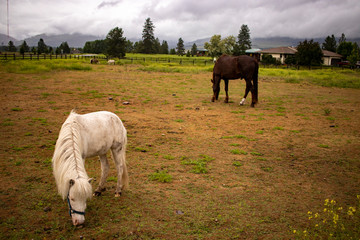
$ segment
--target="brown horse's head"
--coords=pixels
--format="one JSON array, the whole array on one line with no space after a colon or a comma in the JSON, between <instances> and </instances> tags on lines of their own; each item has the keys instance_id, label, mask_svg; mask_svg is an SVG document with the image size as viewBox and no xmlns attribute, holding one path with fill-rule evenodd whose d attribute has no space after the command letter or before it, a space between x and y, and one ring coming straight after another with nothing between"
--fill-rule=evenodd
<instances>
[{"instance_id":1,"label":"brown horse's head","mask_svg":"<svg viewBox=\"0 0 360 240\"><path fill-rule=\"evenodd\" d=\"M212 102L215 102L213 101L218 100L220 89L220 80L222 80L217 77L214 77L214 79L211 79L211 81L213 85L213 93Z\"/></svg>"}]
</instances>

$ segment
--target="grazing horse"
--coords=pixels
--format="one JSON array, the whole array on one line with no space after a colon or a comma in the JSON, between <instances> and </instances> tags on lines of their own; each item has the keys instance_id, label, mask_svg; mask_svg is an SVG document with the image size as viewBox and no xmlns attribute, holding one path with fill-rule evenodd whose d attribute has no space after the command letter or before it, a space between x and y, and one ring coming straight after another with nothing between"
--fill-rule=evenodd
<instances>
[{"instance_id":1,"label":"grazing horse","mask_svg":"<svg viewBox=\"0 0 360 240\"><path fill-rule=\"evenodd\" d=\"M90 63L93 64L97 64L99 62L96 58L92 58L94 59L91 59Z\"/></svg>"},{"instance_id":2,"label":"grazing horse","mask_svg":"<svg viewBox=\"0 0 360 240\"><path fill-rule=\"evenodd\" d=\"M85 219L86 200L91 197L92 193L91 179L88 176L85 170L85 158L99 155L101 163L101 177L99 185L95 191L94 195L99 196L105 189L104 185L109 171L109 163L106 154L110 148L115 163L117 172L117 184L115 192L115 197L119 197L122 189L128 188L128 175L125 157L127 138L127 134L126 130L118 116L112 113L104 111L80 115L72 111L62 126L56 144L52 160L53 172L59 193L64 200L66 197L69 207L69 212L72 219L73 225L80 225L84 223Z\"/></svg>"},{"instance_id":3,"label":"grazing horse","mask_svg":"<svg viewBox=\"0 0 360 240\"><path fill-rule=\"evenodd\" d=\"M115 65L115 60L108 60L108 65Z\"/></svg>"},{"instance_id":4,"label":"grazing horse","mask_svg":"<svg viewBox=\"0 0 360 240\"><path fill-rule=\"evenodd\" d=\"M227 103L229 99L228 92L228 84L229 80L240 79L245 79L246 83L246 87L245 94L242 100L241 99L240 105L243 105L248 94L250 90L252 94L252 100L251 107L254 107L258 100L258 70L259 66L257 60L251 57L243 55L244 56L234 56L222 55L216 62L213 71L213 79L211 80L213 84L213 93L212 102L219 99L218 98L220 90L220 82L222 78L225 83L225 89L226 95L225 102Z\"/></svg>"}]
</instances>

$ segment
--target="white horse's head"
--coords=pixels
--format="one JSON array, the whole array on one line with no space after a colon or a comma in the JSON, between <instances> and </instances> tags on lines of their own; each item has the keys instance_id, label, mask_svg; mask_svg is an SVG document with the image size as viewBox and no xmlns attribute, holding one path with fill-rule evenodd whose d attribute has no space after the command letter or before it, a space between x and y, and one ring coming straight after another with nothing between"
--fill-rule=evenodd
<instances>
[{"instance_id":1,"label":"white horse's head","mask_svg":"<svg viewBox=\"0 0 360 240\"><path fill-rule=\"evenodd\" d=\"M86 203L87 199L91 197L92 192L92 188L90 183L92 179L87 179L79 178L75 180L71 179L69 183L69 191L67 199L69 207L69 213L72 218L73 225L77 226L80 225L84 224L85 220L85 215Z\"/></svg>"}]
</instances>

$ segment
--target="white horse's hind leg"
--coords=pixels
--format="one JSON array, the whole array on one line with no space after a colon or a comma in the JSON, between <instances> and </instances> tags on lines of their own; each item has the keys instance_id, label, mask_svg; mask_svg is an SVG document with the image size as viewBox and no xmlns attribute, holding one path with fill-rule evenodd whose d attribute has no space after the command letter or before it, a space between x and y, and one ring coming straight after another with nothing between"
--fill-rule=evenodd
<instances>
[{"instance_id":1,"label":"white horse's hind leg","mask_svg":"<svg viewBox=\"0 0 360 240\"><path fill-rule=\"evenodd\" d=\"M101 169L101 177L99 185L95 191L94 194L96 196L100 196L102 192L106 190L104 186L105 186L107 175L108 177L109 167L109 163L105 153L105 155L100 155Z\"/></svg>"},{"instance_id":2,"label":"white horse's hind leg","mask_svg":"<svg viewBox=\"0 0 360 240\"><path fill-rule=\"evenodd\" d=\"M126 151L125 147L120 144L121 145L111 150L112 152L116 167L117 173L117 184L115 193L115 197L119 197L121 194L122 189L124 189L128 187L128 175L125 157L125 153Z\"/></svg>"}]
</instances>

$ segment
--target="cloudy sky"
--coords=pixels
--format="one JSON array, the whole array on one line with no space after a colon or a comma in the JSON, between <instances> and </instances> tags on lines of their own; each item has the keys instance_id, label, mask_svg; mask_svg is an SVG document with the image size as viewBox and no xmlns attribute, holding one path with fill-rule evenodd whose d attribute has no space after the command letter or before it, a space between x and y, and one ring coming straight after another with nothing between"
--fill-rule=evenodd
<instances>
[{"instance_id":1,"label":"cloudy sky","mask_svg":"<svg viewBox=\"0 0 360 240\"><path fill-rule=\"evenodd\" d=\"M231 35L237 36L242 24L248 25L252 38L276 36L306 38L325 37L332 34L339 36L344 32L347 38L360 37L360 0L0 0L0 33L7 34L7 1L9 5L9 13L10 35L19 40L42 33L50 34L73 33L81 33L99 36L105 36L113 27L119 27L123 29L125 37L129 39L140 38L146 17L150 17L155 27L155 36L162 40L176 40L182 38L187 41L210 37L215 34L219 34L223 37Z\"/></svg>"}]
</instances>

